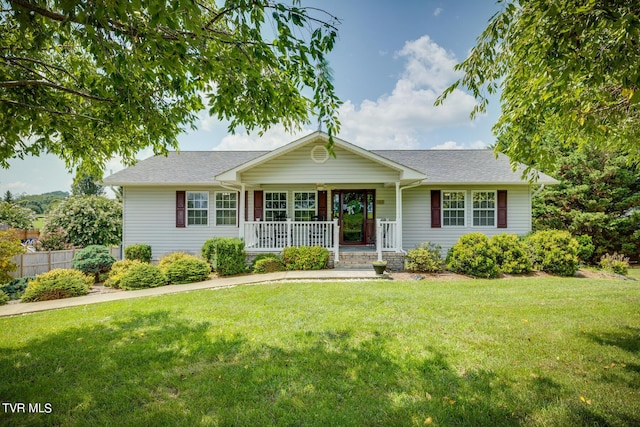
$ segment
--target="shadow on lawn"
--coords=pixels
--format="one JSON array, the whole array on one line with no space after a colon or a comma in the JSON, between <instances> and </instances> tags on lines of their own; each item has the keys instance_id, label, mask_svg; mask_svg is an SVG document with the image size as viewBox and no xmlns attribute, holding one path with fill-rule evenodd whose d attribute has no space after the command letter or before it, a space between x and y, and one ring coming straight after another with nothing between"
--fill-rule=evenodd
<instances>
[{"instance_id":1,"label":"shadow on lawn","mask_svg":"<svg viewBox=\"0 0 640 427\"><path fill-rule=\"evenodd\" d=\"M27 342L19 349L0 349L0 397L3 402L51 403L52 414L0 413L0 425L283 425L424 425L430 419L440 425L518 425L533 408L518 400L508 384L491 372L460 373L449 364L445 355L433 348L425 347L426 356L397 361L387 348L391 338L378 334L356 338L351 330L292 332L285 343L277 347L260 345L250 336L226 335L206 322L183 321L175 312L157 311L150 313L125 313L122 319L99 321L90 326L70 329ZM539 378L532 381L531 391L541 403L555 401L559 385Z\"/></svg>"}]
</instances>

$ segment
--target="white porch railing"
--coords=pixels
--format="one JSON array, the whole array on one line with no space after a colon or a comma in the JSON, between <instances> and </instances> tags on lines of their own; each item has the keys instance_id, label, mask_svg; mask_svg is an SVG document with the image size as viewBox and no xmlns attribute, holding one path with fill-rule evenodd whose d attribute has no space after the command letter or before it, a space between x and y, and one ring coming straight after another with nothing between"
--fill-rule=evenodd
<instances>
[{"instance_id":1,"label":"white porch railing","mask_svg":"<svg viewBox=\"0 0 640 427\"><path fill-rule=\"evenodd\" d=\"M378 219L376 221L376 248L378 255L378 260L382 261L382 251L398 251L398 244L397 246L398 238L398 225L396 221L389 221Z\"/></svg>"},{"instance_id":2,"label":"white porch railing","mask_svg":"<svg viewBox=\"0 0 640 427\"><path fill-rule=\"evenodd\" d=\"M267 221L245 221L244 226L244 241L247 249L258 251L279 251L288 246L321 246L333 251L337 261L339 246L339 232L338 219L331 221Z\"/></svg>"}]
</instances>

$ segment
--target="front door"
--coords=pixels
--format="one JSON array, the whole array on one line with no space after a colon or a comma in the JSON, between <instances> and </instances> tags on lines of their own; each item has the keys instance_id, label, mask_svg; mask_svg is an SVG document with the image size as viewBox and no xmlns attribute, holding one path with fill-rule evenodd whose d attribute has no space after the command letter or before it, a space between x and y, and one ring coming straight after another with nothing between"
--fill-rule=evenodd
<instances>
[{"instance_id":1,"label":"front door","mask_svg":"<svg viewBox=\"0 0 640 427\"><path fill-rule=\"evenodd\" d=\"M338 217L340 224L340 244L347 245L362 245L371 243L374 238L371 225L374 219L374 190L344 190L335 192L333 194L334 201L333 208L334 217Z\"/></svg>"}]
</instances>

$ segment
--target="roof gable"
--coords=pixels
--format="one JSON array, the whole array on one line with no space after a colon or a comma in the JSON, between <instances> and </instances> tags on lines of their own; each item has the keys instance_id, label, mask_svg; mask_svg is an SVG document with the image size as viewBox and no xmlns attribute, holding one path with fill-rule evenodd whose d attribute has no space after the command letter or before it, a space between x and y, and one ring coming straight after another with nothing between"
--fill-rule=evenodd
<instances>
[{"instance_id":1,"label":"roof gable","mask_svg":"<svg viewBox=\"0 0 640 427\"><path fill-rule=\"evenodd\" d=\"M303 147L310 146L326 145L330 139L326 133L318 131L290 143L228 170L215 176L216 180L223 182L240 182L245 175L250 175L252 170L256 170L268 163L275 161L302 149ZM389 180L417 181L426 178L425 174L405 165L398 163L393 160L357 146L338 138L334 138L334 150L341 150L351 155L350 160L360 158L395 172L395 177ZM325 156L324 161L316 161L313 152L315 148L313 146L311 156L312 163L308 163L307 170L301 165L296 165L302 168L300 172L308 175L314 173L323 174L320 166L314 167L313 163L320 164L333 158ZM318 176L315 180L310 177L314 182L320 182ZM318 154L321 160L324 155Z\"/></svg>"}]
</instances>

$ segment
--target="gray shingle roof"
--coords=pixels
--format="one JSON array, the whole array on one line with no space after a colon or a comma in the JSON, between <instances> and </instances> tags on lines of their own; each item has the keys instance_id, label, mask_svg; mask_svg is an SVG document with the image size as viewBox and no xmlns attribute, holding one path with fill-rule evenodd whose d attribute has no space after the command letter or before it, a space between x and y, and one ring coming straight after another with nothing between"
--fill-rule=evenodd
<instances>
[{"instance_id":1,"label":"gray shingle roof","mask_svg":"<svg viewBox=\"0 0 640 427\"><path fill-rule=\"evenodd\" d=\"M169 152L166 157L160 155L147 158L130 167L118 172L104 179L104 185L158 185L181 184L210 184L214 181L214 177L218 174L267 153L266 151L184 151L180 152Z\"/></svg>"},{"instance_id":2,"label":"gray shingle roof","mask_svg":"<svg viewBox=\"0 0 640 427\"><path fill-rule=\"evenodd\" d=\"M376 154L425 174L428 178L423 182L437 184L476 183L481 184L524 184L521 179L524 165L513 171L508 157L501 154L496 158L493 150L371 150ZM179 153L171 152L166 156L154 156L139 162L135 165L111 175L104 180L105 185L162 185L185 184L212 184L216 175L268 153L267 151L184 151ZM538 182L546 184L557 183L554 179L544 174L540 174Z\"/></svg>"},{"instance_id":3,"label":"gray shingle roof","mask_svg":"<svg viewBox=\"0 0 640 427\"><path fill-rule=\"evenodd\" d=\"M486 184L490 183L503 184L521 184L523 173L526 167L522 164L514 171L511 166L509 157L503 154L499 154L497 159L493 150L485 149L475 149L473 150L372 150L372 152L423 173L428 176L423 182L440 184L471 183ZM545 174L540 173L537 183L552 184L557 183L557 181Z\"/></svg>"}]
</instances>

